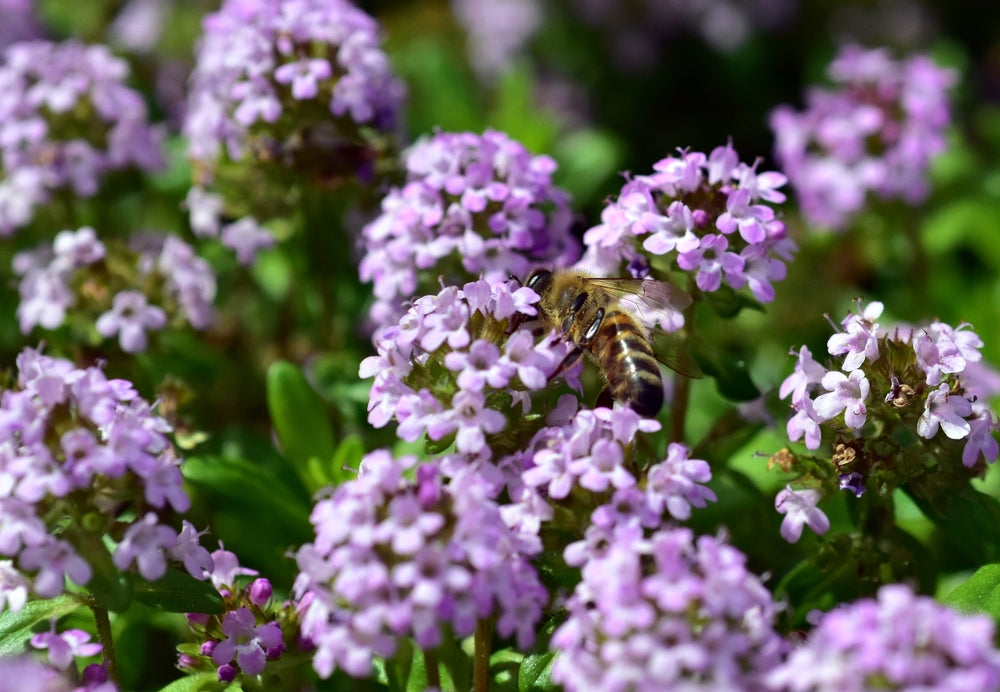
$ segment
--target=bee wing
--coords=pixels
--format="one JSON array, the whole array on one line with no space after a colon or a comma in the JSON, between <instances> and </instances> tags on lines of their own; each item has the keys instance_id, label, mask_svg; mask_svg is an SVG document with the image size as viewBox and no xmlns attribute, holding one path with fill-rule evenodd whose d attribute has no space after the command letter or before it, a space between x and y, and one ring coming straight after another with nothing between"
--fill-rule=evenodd
<instances>
[{"instance_id":1,"label":"bee wing","mask_svg":"<svg viewBox=\"0 0 1000 692\"><path fill-rule=\"evenodd\" d=\"M671 283L650 279L616 278L586 278L587 283L612 294L628 309L634 312L650 327L654 327L658 322L665 327L671 326L676 330L684 323L679 313L692 304L692 297L687 292Z\"/></svg>"},{"instance_id":2,"label":"bee wing","mask_svg":"<svg viewBox=\"0 0 1000 692\"><path fill-rule=\"evenodd\" d=\"M703 371L693 356L687 342L683 340L675 334L659 329L652 329L650 335L654 356L665 366L680 374L693 379L701 379L704 375Z\"/></svg>"}]
</instances>

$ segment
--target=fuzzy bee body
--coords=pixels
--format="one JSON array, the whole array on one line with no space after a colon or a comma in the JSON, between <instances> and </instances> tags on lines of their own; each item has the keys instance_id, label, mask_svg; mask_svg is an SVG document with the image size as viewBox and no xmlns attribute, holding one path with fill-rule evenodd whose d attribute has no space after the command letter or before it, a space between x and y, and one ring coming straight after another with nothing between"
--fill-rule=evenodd
<instances>
[{"instance_id":1,"label":"fuzzy bee body","mask_svg":"<svg viewBox=\"0 0 1000 692\"><path fill-rule=\"evenodd\" d=\"M675 354L667 354L655 348L653 335L624 303L627 296L639 296L649 305L679 310L691 303L690 297L678 288L664 282L633 279L608 279L591 277L582 272L567 270L552 271L541 269L532 272L524 284L540 295L538 320L544 325L558 329L576 347L565 359L561 371L576 361L586 352L599 366L606 379L611 395L643 416L656 416L662 407L664 399L664 384L658 361L679 372L695 377L701 376L696 364L682 364Z\"/></svg>"}]
</instances>

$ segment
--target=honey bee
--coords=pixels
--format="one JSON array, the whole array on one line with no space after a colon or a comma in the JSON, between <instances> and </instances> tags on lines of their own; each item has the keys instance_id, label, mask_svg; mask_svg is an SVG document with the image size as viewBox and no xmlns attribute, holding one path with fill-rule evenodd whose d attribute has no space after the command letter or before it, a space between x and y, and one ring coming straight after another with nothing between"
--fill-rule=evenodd
<instances>
[{"instance_id":1,"label":"honey bee","mask_svg":"<svg viewBox=\"0 0 1000 692\"><path fill-rule=\"evenodd\" d=\"M651 310L682 310L691 304L692 297L678 287L662 281L622 278L596 278L579 271L537 269L530 274L524 284L540 296L537 319L543 326L559 330L575 346L555 372L565 371L587 352L600 368L607 382L607 389L616 400L646 417L656 416L662 407L664 399L663 379L657 361L685 376L699 379L702 375L699 366L672 335L660 329L645 327L636 315L645 307Z\"/></svg>"}]
</instances>

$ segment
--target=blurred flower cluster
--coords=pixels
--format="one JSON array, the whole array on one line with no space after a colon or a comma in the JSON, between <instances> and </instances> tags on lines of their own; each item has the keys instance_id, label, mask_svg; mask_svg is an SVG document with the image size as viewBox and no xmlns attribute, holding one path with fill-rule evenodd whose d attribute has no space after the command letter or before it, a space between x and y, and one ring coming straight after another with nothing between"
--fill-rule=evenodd
<instances>
[{"instance_id":1,"label":"blurred flower cluster","mask_svg":"<svg viewBox=\"0 0 1000 692\"><path fill-rule=\"evenodd\" d=\"M824 690L895 689L902 690L987 690L1000 688L1000 654L994 646L995 628L993 620L986 616L961 614L927 597L914 594L910 587L899 583L881 587L876 599L862 599L821 615L816 626L801 645L791 651L787 659L766 673L767 689L776 692L817 692Z\"/></svg>"},{"instance_id":2,"label":"blurred flower cluster","mask_svg":"<svg viewBox=\"0 0 1000 692\"><path fill-rule=\"evenodd\" d=\"M639 525L632 523L592 525L585 550L572 543L566 549L567 562L581 569L582 578L565 605L570 617L553 633L552 644L559 653L552 670L553 679L569 690L618 689L648 689L677 686L691 690L760 689L763 675L780 661L786 645L774 628L777 609L768 590L746 567L743 553L711 536L696 536L688 528L663 528L646 536Z\"/></svg>"},{"instance_id":3,"label":"blurred flower cluster","mask_svg":"<svg viewBox=\"0 0 1000 692\"><path fill-rule=\"evenodd\" d=\"M928 171L932 159L945 149L945 131L950 122L949 90L957 82L955 71L937 66L928 56L918 55L895 61L886 49L865 49L854 44L842 47L826 71L835 88L814 87L806 94L806 109L800 113L785 105L778 108L771 114L771 125L776 139L775 154L797 195L804 219L817 226L843 231L857 215L871 194L881 199L900 199L912 205L921 202L929 194Z\"/></svg>"},{"instance_id":4,"label":"blurred flower cluster","mask_svg":"<svg viewBox=\"0 0 1000 692\"><path fill-rule=\"evenodd\" d=\"M433 291L442 276L450 284L480 277L490 282L505 280L510 276L522 277L535 265L566 266L578 257L578 245L570 232L571 217L568 194L554 185L552 177L557 167L552 157L530 154L523 145L500 132L488 130L482 135L471 133L439 133L414 145L404 156L408 182L401 188L393 188L382 200L382 214L363 229L364 255L359 266L361 280L372 283L376 302L371 311L373 326L383 328L401 317L404 300Z\"/></svg>"},{"instance_id":5,"label":"blurred flower cluster","mask_svg":"<svg viewBox=\"0 0 1000 692\"><path fill-rule=\"evenodd\" d=\"M499 636L515 636L520 649L531 646L548 596L529 560L542 549L536 536L512 530L506 524L487 487L477 473L465 473L446 481L433 465L417 465L416 457L395 457L383 450L365 456L357 479L341 484L330 497L317 502L312 514L317 540L300 548L296 556L300 570L295 589L302 606L302 631L317 647L313 666L325 678L338 667L355 676L369 676L375 656L393 657L402 636L411 636L421 648L431 651L442 644L447 633L463 638L472 634L478 621L494 617ZM403 474L415 467L415 482Z\"/></svg>"},{"instance_id":6,"label":"blurred flower cluster","mask_svg":"<svg viewBox=\"0 0 1000 692\"><path fill-rule=\"evenodd\" d=\"M602 211L601 223L584 233L585 253L578 265L602 276L630 275L639 278L669 279L675 272L692 272L697 286L703 292L715 292L725 283L734 290L747 287L757 300L770 303L775 297L773 282L786 277L785 261L790 260L796 248L772 206L786 201L780 189L786 178L778 172L760 172L740 160L731 144L715 148L709 155L685 150L656 162L652 175L635 176L625 184L616 199Z\"/></svg>"},{"instance_id":7,"label":"blurred flower cluster","mask_svg":"<svg viewBox=\"0 0 1000 692\"><path fill-rule=\"evenodd\" d=\"M194 230L201 235L220 236L223 243L242 252L241 261L248 264L258 249L269 245L262 223L295 207L289 195L299 186L333 187L355 178L372 181L381 157L390 156L404 91L380 45L379 27L369 15L345 0L227 0L218 11L206 17L194 68L184 126L189 156L195 168L195 187L187 200Z\"/></svg>"},{"instance_id":8,"label":"blurred flower cluster","mask_svg":"<svg viewBox=\"0 0 1000 692\"><path fill-rule=\"evenodd\" d=\"M70 41L59 43L32 41L9 45L0 58L0 165L0 236L7 236L31 222L40 206L52 200L55 194L69 192L81 198L97 195L102 179L111 172L135 169L150 171L163 167L161 131L150 125L143 96L124 84L130 71L127 62L112 55L107 47Z\"/></svg>"},{"instance_id":9,"label":"blurred flower cluster","mask_svg":"<svg viewBox=\"0 0 1000 692\"><path fill-rule=\"evenodd\" d=\"M20 276L18 315L21 331L27 335L35 326L54 331L68 321L81 330L86 341L92 341L93 330L102 338L116 337L123 351L133 353L147 350L148 332L185 322L197 329L207 329L214 320L213 302L216 291L216 279L212 267L187 244L174 236L149 233L136 234L128 244L113 240L103 243L92 228L84 227L74 231L60 231L51 242L16 255L13 264L14 273Z\"/></svg>"}]
</instances>

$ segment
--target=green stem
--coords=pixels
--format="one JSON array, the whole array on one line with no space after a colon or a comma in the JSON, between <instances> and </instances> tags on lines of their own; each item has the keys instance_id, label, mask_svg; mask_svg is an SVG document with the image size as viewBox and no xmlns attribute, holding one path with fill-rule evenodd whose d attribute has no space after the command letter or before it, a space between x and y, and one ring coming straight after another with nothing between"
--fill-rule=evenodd
<instances>
[{"instance_id":1,"label":"green stem","mask_svg":"<svg viewBox=\"0 0 1000 692\"><path fill-rule=\"evenodd\" d=\"M473 692L489 692L489 667L492 630L489 619L482 619L477 622L474 639L473 684Z\"/></svg>"},{"instance_id":2,"label":"green stem","mask_svg":"<svg viewBox=\"0 0 1000 692\"><path fill-rule=\"evenodd\" d=\"M440 675L438 663L436 656L425 649L423 653L428 688L432 688L441 689Z\"/></svg>"},{"instance_id":3,"label":"green stem","mask_svg":"<svg viewBox=\"0 0 1000 692\"><path fill-rule=\"evenodd\" d=\"M691 379L682 375L675 375L675 387L671 409L669 437L670 442L684 442L686 415L690 399Z\"/></svg>"},{"instance_id":4,"label":"green stem","mask_svg":"<svg viewBox=\"0 0 1000 692\"><path fill-rule=\"evenodd\" d=\"M119 689L120 683L109 616L107 609L102 606L92 594L87 598L87 603L94 615L98 638L103 647L102 652L109 678Z\"/></svg>"}]
</instances>

